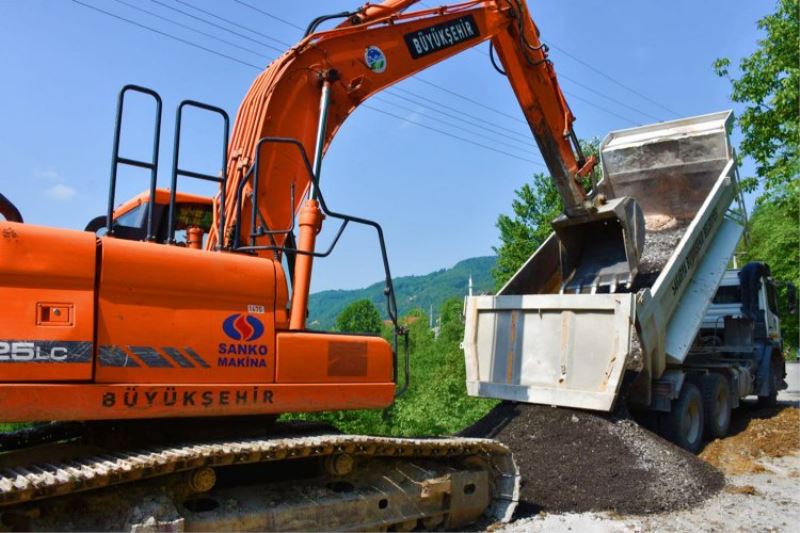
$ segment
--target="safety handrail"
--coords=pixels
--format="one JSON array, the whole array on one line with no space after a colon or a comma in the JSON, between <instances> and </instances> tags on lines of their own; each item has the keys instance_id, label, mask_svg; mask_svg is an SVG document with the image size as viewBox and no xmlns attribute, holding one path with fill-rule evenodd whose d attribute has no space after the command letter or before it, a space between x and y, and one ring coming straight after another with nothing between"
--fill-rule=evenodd
<instances>
[{"instance_id":1,"label":"safety handrail","mask_svg":"<svg viewBox=\"0 0 800 533\"><path fill-rule=\"evenodd\" d=\"M113 223L113 218L118 166L122 164L150 170L150 181L149 188L150 200L147 205L147 227L146 240L152 240L156 237L153 232L154 224L154 210L153 205L157 180L162 110L162 99L156 91L139 85L127 84L119 91L116 114L109 190L106 223L107 234L112 236L114 232ZM150 96L156 101L156 116L154 128L154 138L152 156L150 162L121 157L119 153L125 94L130 91Z\"/></svg>"},{"instance_id":2,"label":"safety handrail","mask_svg":"<svg viewBox=\"0 0 800 533\"><path fill-rule=\"evenodd\" d=\"M220 191L220 205L219 228L220 235L222 235L225 227L225 214L224 210L227 178L227 152L229 137L229 126L230 120L227 112L218 107L192 100L184 100L179 104L176 114L176 122L173 155L172 174L168 215L168 243L175 244L175 212L178 175L186 177L219 183ZM185 107L193 107L220 115L223 119L223 138L221 164L221 170L219 176L214 176L179 168L179 161L182 127L182 115Z\"/></svg>"},{"instance_id":3,"label":"safety handrail","mask_svg":"<svg viewBox=\"0 0 800 533\"><path fill-rule=\"evenodd\" d=\"M382 227L376 221L332 211L327 205L319 185L318 179L314 173L303 144L296 139L281 137L262 137L257 143L254 163L243 182L254 177L252 204L253 214L251 218L253 222L251 233L258 233L255 227L256 213L258 213L258 169L262 146L268 143L293 145L298 151L311 183L316 190L317 198L322 212L326 217L343 220L331 244L325 252L310 252L285 246L271 245L257 245L239 246L238 238L232 242L233 251L247 252L262 251L272 251L290 254L308 255L321 258L326 257L332 253L349 222L373 227L377 232L385 275L384 293L386 297L386 311L393 325L393 359L393 381L398 384L398 366L399 336L404 336L405 343L404 381L396 396L402 395L408 388L410 380L410 362L408 354L408 331L398 323L396 299ZM293 220L289 230L276 230L264 229L264 235L287 234L294 230L294 202L292 206ZM237 209L240 214L243 185L237 189ZM233 234L237 237L241 235L240 225L242 220L241 216L237 216L236 227Z\"/></svg>"}]
</instances>

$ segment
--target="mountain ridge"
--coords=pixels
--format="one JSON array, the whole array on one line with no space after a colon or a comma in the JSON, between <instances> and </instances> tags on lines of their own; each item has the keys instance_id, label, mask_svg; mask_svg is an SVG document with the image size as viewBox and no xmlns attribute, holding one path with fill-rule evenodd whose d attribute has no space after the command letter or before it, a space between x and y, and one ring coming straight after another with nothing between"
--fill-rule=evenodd
<instances>
[{"instance_id":1,"label":"mountain ridge","mask_svg":"<svg viewBox=\"0 0 800 533\"><path fill-rule=\"evenodd\" d=\"M495 256L482 256L462 260L449 268L445 268L423 275L413 275L394 278L394 285L397 301L398 312L401 316L416 308L421 308L427 313L432 305L435 315L443 302L452 297L467 295L469 275L473 276L473 294L487 293L493 291L494 286L491 271L497 261ZM374 303L381 313L382 318L387 320L383 280L360 289L332 289L314 293L309 296L309 308L308 327L314 329L333 329L337 315L349 304L356 300L367 299Z\"/></svg>"}]
</instances>

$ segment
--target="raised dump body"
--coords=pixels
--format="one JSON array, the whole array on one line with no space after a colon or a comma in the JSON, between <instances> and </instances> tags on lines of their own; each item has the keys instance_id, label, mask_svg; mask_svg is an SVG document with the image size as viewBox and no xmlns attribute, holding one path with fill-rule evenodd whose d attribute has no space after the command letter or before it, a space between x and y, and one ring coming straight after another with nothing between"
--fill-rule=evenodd
<instances>
[{"instance_id":1,"label":"raised dump body","mask_svg":"<svg viewBox=\"0 0 800 533\"><path fill-rule=\"evenodd\" d=\"M470 297L467 302L465 342L468 393L477 396L605 411L613 408L626 369L639 377L631 391L633 403L649 406L653 381L661 377L668 364L679 365L684 360L718 284L743 230L744 210L737 188L734 154L728 137L732 123L732 112L722 112L609 133L601 146L603 178L600 184L608 199L634 197L645 217L645 242L636 279L630 289L622 286L588 287L561 278L560 258L563 245L553 233L495 296Z\"/></svg>"}]
</instances>

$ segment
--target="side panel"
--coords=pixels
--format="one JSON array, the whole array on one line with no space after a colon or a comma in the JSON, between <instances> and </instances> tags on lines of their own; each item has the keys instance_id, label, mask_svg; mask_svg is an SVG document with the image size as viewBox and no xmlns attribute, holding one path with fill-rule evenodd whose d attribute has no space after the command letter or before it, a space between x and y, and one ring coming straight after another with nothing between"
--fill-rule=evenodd
<instances>
[{"instance_id":1,"label":"side panel","mask_svg":"<svg viewBox=\"0 0 800 533\"><path fill-rule=\"evenodd\" d=\"M96 266L96 238L90 233L24 224L1 222L0 227L0 336L0 381L7 382L91 380L92 375L95 270Z\"/></svg>"},{"instance_id":2,"label":"side panel","mask_svg":"<svg viewBox=\"0 0 800 533\"><path fill-rule=\"evenodd\" d=\"M666 369L667 361L666 343L667 329L683 299L687 297L687 291L710 247L720 230L723 221L729 221L731 217L729 209L736 196L735 161L731 158L697 214L690 224L652 287L642 291L637 309L637 319L641 334L640 338L647 365L657 380ZM700 325L698 321L694 329L673 328L674 334L684 337L682 343L691 343ZM713 297L713 289L707 296L708 300L699 305L704 309ZM719 272L714 274L716 284L723 273ZM673 351L679 352L673 339ZM720 258L727 265L729 258Z\"/></svg>"},{"instance_id":3,"label":"side panel","mask_svg":"<svg viewBox=\"0 0 800 533\"><path fill-rule=\"evenodd\" d=\"M687 287L667 326L665 342L665 350L668 363L678 364L683 363L696 335L686 333L697 332L701 326L708 307L716 292L720 281L743 233L743 228L740 224L725 218L704 255L698 268Z\"/></svg>"},{"instance_id":4,"label":"side panel","mask_svg":"<svg viewBox=\"0 0 800 533\"><path fill-rule=\"evenodd\" d=\"M98 305L98 352L96 378L97 383L270 383L274 381L275 333L275 268L272 260L217 252L208 252L180 247L103 238L102 243L102 260Z\"/></svg>"},{"instance_id":5,"label":"side panel","mask_svg":"<svg viewBox=\"0 0 800 533\"><path fill-rule=\"evenodd\" d=\"M592 295L556 295L484 296L468 298L464 348L467 368L467 388L470 395L606 411L612 408L620 383L631 341L634 294L598 294Z\"/></svg>"},{"instance_id":6,"label":"side panel","mask_svg":"<svg viewBox=\"0 0 800 533\"><path fill-rule=\"evenodd\" d=\"M374 383L378 382L389 383L393 381L393 362L391 346L384 338L376 337L305 332L284 332L277 335L277 346L276 383L346 383L351 382Z\"/></svg>"}]
</instances>

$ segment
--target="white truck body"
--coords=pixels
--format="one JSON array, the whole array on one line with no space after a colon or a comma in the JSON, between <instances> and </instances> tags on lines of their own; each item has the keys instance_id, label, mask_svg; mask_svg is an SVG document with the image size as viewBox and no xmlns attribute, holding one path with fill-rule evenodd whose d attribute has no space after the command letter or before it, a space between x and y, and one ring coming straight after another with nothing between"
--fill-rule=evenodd
<instances>
[{"instance_id":1,"label":"white truck body","mask_svg":"<svg viewBox=\"0 0 800 533\"><path fill-rule=\"evenodd\" d=\"M651 405L653 384L670 368L683 364L743 231L746 216L738 187L734 153L729 141L733 113L723 112L610 133L601 146L603 180L599 183L609 198L632 196L643 209L647 227L638 283L631 291L564 293L565 283L559 271L559 242L553 234L496 295L467 298L464 348L467 373L467 391L471 395L610 412L615 403L626 369L640 376L640 386L635 388L635 403ZM671 237L667 251L656 238L661 234Z\"/></svg>"}]
</instances>

